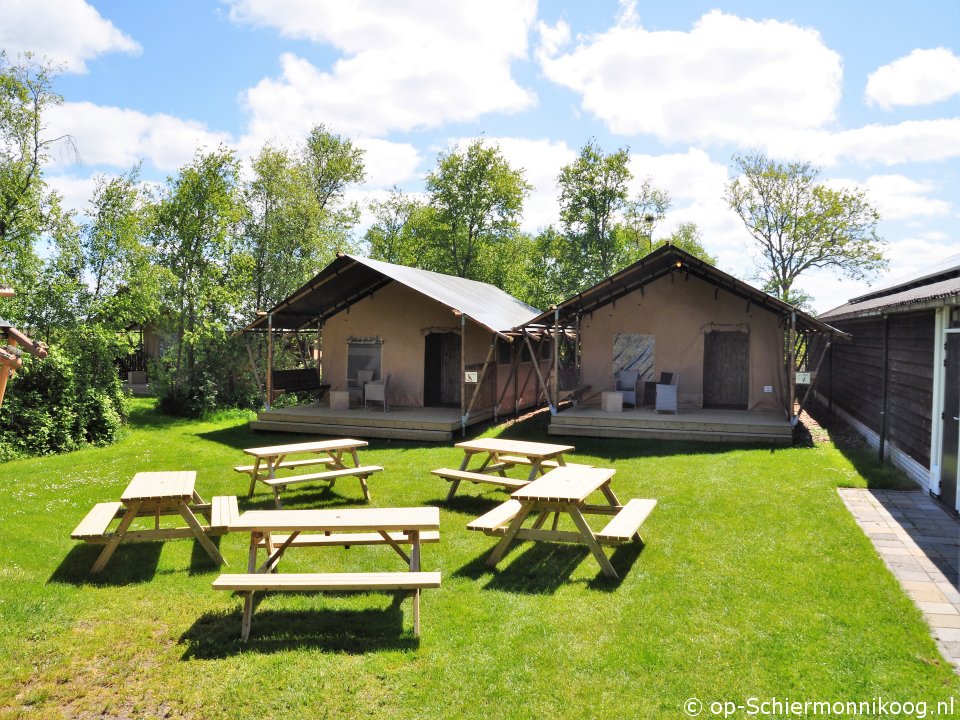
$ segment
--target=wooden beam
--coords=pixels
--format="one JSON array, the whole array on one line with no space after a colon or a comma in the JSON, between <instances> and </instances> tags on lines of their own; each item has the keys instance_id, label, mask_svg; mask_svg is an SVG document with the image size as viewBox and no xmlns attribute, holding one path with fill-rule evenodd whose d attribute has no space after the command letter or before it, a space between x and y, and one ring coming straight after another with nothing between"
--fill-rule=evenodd
<instances>
[{"instance_id":1,"label":"wooden beam","mask_svg":"<svg viewBox=\"0 0 960 720\"><path fill-rule=\"evenodd\" d=\"M257 386L258 392L264 392L264 388L261 382L251 345L250 344L248 335L245 332L243 335L252 371L254 375Z\"/></svg>"},{"instance_id":2,"label":"wooden beam","mask_svg":"<svg viewBox=\"0 0 960 720\"><path fill-rule=\"evenodd\" d=\"M466 316L460 312L460 319L461 331L460 335L461 343L460 362L461 406L461 426L462 436L465 436L466 430L466 400L465 365L466 343Z\"/></svg>"},{"instance_id":3,"label":"wooden beam","mask_svg":"<svg viewBox=\"0 0 960 720\"><path fill-rule=\"evenodd\" d=\"M470 402L466 409L466 415L468 418L471 411L472 411L478 398L488 367L495 353L497 337L494 334L487 357L484 363L478 380L477 385Z\"/></svg>"},{"instance_id":4,"label":"wooden beam","mask_svg":"<svg viewBox=\"0 0 960 720\"><path fill-rule=\"evenodd\" d=\"M273 392L273 317L272 312L268 314L267 347L266 384L266 409L270 410L272 404Z\"/></svg>"},{"instance_id":5,"label":"wooden beam","mask_svg":"<svg viewBox=\"0 0 960 720\"><path fill-rule=\"evenodd\" d=\"M553 367L552 394L553 396L552 407L555 412L558 407L559 401L558 386L560 341L559 322L559 309L554 306L554 344Z\"/></svg>"},{"instance_id":6,"label":"wooden beam","mask_svg":"<svg viewBox=\"0 0 960 720\"><path fill-rule=\"evenodd\" d=\"M541 359L539 353L534 356L533 348L528 335L525 332L524 337L530 351L533 362L533 368L540 383L542 392L553 413L554 409L550 403L550 399L547 389L547 385L540 370L539 365ZM542 346L542 339L539 345ZM538 398L540 393L538 391Z\"/></svg>"},{"instance_id":7,"label":"wooden beam","mask_svg":"<svg viewBox=\"0 0 960 720\"><path fill-rule=\"evenodd\" d=\"M511 380L514 388L515 398L515 406L516 404L517 378L517 372L520 356L520 352L514 352L514 356L511 363L510 373L506 382L494 406L494 420L498 418L500 404L501 404L510 385Z\"/></svg>"}]
</instances>

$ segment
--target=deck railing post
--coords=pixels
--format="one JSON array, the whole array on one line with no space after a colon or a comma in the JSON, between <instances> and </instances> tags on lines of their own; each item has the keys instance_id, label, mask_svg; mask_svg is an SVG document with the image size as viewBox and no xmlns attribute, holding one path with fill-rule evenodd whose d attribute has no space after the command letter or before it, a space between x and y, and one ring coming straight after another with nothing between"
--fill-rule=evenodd
<instances>
[{"instance_id":1,"label":"deck railing post","mask_svg":"<svg viewBox=\"0 0 960 720\"><path fill-rule=\"evenodd\" d=\"M268 313L267 334L267 357L266 380L266 409L270 410L272 405L273 383L273 328L272 313Z\"/></svg>"},{"instance_id":2,"label":"deck railing post","mask_svg":"<svg viewBox=\"0 0 960 720\"><path fill-rule=\"evenodd\" d=\"M554 347L553 362L552 395L553 396L551 410L551 414L556 414L559 404L558 382L559 366L560 335L559 328L559 308L554 306Z\"/></svg>"}]
</instances>

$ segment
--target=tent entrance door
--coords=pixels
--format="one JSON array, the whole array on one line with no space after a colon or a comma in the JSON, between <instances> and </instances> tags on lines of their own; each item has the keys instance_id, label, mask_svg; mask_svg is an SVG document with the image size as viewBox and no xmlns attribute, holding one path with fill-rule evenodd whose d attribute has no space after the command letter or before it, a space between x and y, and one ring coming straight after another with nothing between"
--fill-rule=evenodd
<instances>
[{"instance_id":1,"label":"tent entrance door","mask_svg":"<svg viewBox=\"0 0 960 720\"><path fill-rule=\"evenodd\" d=\"M451 332L442 332L425 335L424 380L424 407L460 407L460 361L461 343L459 334Z\"/></svg>"}]
</instances>

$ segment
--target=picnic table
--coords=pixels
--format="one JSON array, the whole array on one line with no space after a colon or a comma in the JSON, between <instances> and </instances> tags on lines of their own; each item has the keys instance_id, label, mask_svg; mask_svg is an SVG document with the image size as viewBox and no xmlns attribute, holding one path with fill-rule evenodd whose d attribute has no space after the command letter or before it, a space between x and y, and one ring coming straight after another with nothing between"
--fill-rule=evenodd
<instances>
[{"instance_id":1,"label":"picnic table","mask_svg":"<svg viewBox=\"0 0 960 720\"><path fill-rule=\"evenodd\" d=\"M452 500L461 482L465 481L497 485L512 491L521 488L538 476L552 469L566 465L563 455L574 450L573 446L495 438L481 438L457 443L456 446L464 451L464 457L458 469L440 468L431 473L452 483L447 498L448 502ZM505 471L519 465L529 468L526 479L509 478ZM480 465L473 470L467 469L475 456L482 458Z\"/></svg>"},{"instance_id":2,"label":"picnic table","mask_svg":"<svg viewBox=\"0 0 960 720\"><path fill-rule=\"evenodd\" d=\"M635 539L642 542L639 531L641 525L656 505L656 499L633 499L622 506L610 485L615 470L602 468L560 467L527 484L513 493L511 499L468 524L468 529L481 531L489 535L502 537L486 563L495 568L514 540L526 540L575 543L587 546L597 561L604 575L614 578L619 577L602 549L601 545L619 545ZM588 514L614 515L608 524L599 532L594 532L583 516ZM575 526L575 531L557 529L561 512L569 515ZM588 497L599 489L606 501L606 505L586 504ZM543 525L552 512L554 517L552 529L544 529ZM522 528L523 524L530 515L535 518L532 528Z\"/></svg>"},{"instance_id":3,"label":"picnic table","mask_svg":"<svg viewBox=\"0 0 960 720\"><path fill-rule=\"evenodd\" d=\"M241 635L242 640L248 640L252 619L254 592L266 591L329 592L362 591L409 591L414 594L413 621L415 635L420 634L420 590L440 586L440 572L421 572L421 543L439 542L439 509L432 507L384 508L246 511L230 525L231 532L250 532L248 572L244 574L222 574L213 584L214 589L235 591L245 596ZM408 571L363 573L275 573L278 563L289 547L353 546L354 545L388 545L408 564ZM258 566L257 559L260 548L266 551L266 559Z\"/></svg>"},{"instance_id":4,"label":"picnic table","mask_svg":"<svg viewBox=\"0 0 960 720\"><path fill-rule=\"evenodd\" d=\"M362 466L357 449L368 446L367 441L346 438L339 439L280 445L246 449L242 452L255 457L254 464L235 466L235 471L251 475L248 496L252 496L258 479L273 490L276 507L281 508L281 493L288 485L307 482L326 481L331 488L338 478L353 476L358 478L366 501L370 502L370 493L366 480L371 474L382 471L383 467L374 465ZM318 472L309 472L305 474L277 476L277 470L291 470L316 465L326 465L328 469ZM309 457L293 460L285 459L291 455L306 455ZM353 460L353 468L343 462L346 454Z\"/></svg>"},{"instance_id":5,"label":"picnic table","mask_svg":"<svg viewBox=\"0 0 960 720\"><path fill-rule=\"evenodd\" d=\"M227 564L210 537L227 533L230 522L239 515L236 496L217 496L209 504L204 502L195 489L196 472L192 471L137 473L121 495L120 502L98 503L72 532L71 537L88 543L105 545L92 569L95 574L103 570L120 544L126 542L140 542L195 537L214 562L220 565ZM178 515L187 523L187 528L161 527L160 517ZM154 517L154 528L150 530L130 530L136 518ZM204 527L197 518L197 513L207 517L209 524ZM118 517L120 522L115 531L109 531L109 526Z\"/></svg>"}]
</instances>

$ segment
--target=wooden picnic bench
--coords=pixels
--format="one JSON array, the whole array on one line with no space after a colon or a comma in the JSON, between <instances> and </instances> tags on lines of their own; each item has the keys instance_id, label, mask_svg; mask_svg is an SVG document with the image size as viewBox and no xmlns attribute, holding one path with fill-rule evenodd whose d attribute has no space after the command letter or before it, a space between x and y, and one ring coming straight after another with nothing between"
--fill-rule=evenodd
<instances>
[{"instance_id":1,"label":"wooden picnic bench","mask_svg":"<svg viewBox=\"0 0 960 720\"><path fill-rule=\"evenodd\" d=\"M241 637L245 642L249 637L252 620L254 593L263 591L338 592L404 591L413 593L413 622L415 635L420 635L420 590L440 587L441 573L421 571L421 543L439 541L439 509L431 507L414 508L371 508L327 510L281 510L247 511L231 524L231 530L251 532L247 573L221 575L213 584L213 589L235 591L244 596ZM389 545L408 564L409 570L400 572L330 573L276 573L278 563L289 547L328 545ZM266 560L258 566L257 557L260 548L267 552ZM410 545L408 554L403 545Z\"/></svg>"},{"instance_id":2,"label":"wooden picnic bench","mask_svg":"<svg viewBox=\"0 0 960 720\"><path fill-rule=\"evenodd\" d=\"M249 496L253 495L258 479L273 490L276 508L282 508L281 493L290 485L311 482L328 482L331 488L338 479L344 477L358 477L365 501L370 502L370 493L367 481L370 475L383 471L383 467L375 465L361 465L357 449L368 445L367 441L346 438L245 449L245 453L255 458L254 464L234 466L234 471L250 475ZM277 471L299 469L316 465L326 465L329 469L318 472L290 475L277 475ZM307 454L311 457L287 461L288 455ZM344 455L350 455L354 464L351 468L344 463Z\"/></svg>"},{"instance_id":3,"label":"wooden picnic bench","mask_svg":"<svg viewBox=\"0 0 960 720\"><path fill-rule=\"evenodd\" d=\"M514 539L582 544L590 549L605 575L616 578L617 574L600 545L619 545L635 540L643 542L638 530L655 507L657 501L653 499L632 499L625 505L621 505L609 484L615 472L611 469L562 467L554 470L514 492L511 499L497 506L468 524L466 528L501 538L486 564L495 567ZM602 530L594 532L584 518L584 514L600 514L613 516ZM576 531L557 529L560 513L566 513L573 521ZM597 490L601 491L607 501L607 505L586 504L588 497ZM535 518L532 528L522 528L524 521L532 514ZM554 518L551 530L542 528L552 512Z\"/></svg>"},{"instance_id":4,"label":"wooden picnic bench","mask_svg":"<svg viewBox=\"0 0 960 720\"><path fill-rule=\"evenodd\" d=\"M105 568L120 543L160 541L172 539L195 538L215 562L222 565L225 561L210 538L228 533L230 524L240 516L236 496L215 496L210 503L205 503L194 489L195 472L138 472L121 496L121 502L96 503L71 533L71 538L93 544L105 545L91 572L99 572ZM187 527L160 527L160 517L179 516L185 520ZM135 519L148 517L154 519L154 528L147 530L130 530ZM201 525L196 515L206 517L208 525ZM109 529L113 522L119 519L119 523L114 530Z\"/></svg>"},{"instance_id":5,"label":"wooden picnic bench","mask_svg":"<svg viewBox=\"0 0 960 720\"><path fill-rule=\"evenodd\" d=\"M474 440L457 443L456 446L464 451L464 457L458 469L441 468L431 472L435 475L452 483L446 501L451 501L462 481L497 485L509 490L515 490L549 470L566 465L563 454L575 450L573 446L510 440L499 438L479 438ZM506 471L518 465L530 467L526 480L519 480L507 477ZM475 455L484 458L479 466L471 470L467 468Z\"/></svg>"}]
</instances>

